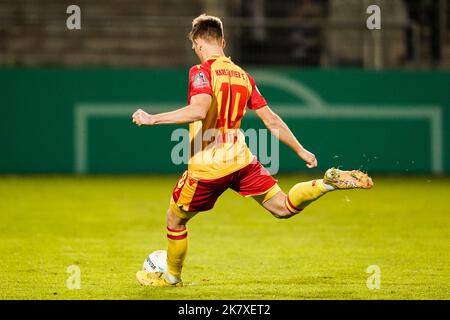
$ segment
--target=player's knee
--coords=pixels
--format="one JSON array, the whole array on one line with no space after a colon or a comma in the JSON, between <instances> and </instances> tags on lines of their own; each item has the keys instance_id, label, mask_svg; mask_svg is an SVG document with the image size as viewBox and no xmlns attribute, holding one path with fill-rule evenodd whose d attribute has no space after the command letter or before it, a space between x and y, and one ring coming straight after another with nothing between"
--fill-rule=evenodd
<instances>
[{"instance_id":1,"label":"player's knee","mask_svg":"<svg viewBox=\"0 0 450 320\"><path fill-rule=\"evenodd\" d=\"M169 207L167 211L167 227L176 230L185 228L187 221L188 220L184 219L181 218L173 212L173 210Z\"/></svg>"},{"instance_id":2,"label":"player's knee","mask_svg":"<svg viewBox=\"0 0 450 320\"><path fill-rule=\"evenodd\" d=\"M276 218L279 219L287 219L296 214L291 212L287 209L287 208L285 204L286 199L286 195L282 192L278 192L278 193L262 205Z\"/></svg>"}]
</instances>

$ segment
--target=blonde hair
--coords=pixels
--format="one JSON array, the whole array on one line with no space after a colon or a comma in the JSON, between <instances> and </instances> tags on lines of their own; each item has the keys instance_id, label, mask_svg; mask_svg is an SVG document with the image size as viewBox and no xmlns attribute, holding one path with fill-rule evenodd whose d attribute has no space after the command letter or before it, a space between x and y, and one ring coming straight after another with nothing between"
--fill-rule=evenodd
<instances>
[{"instance_id":1,"label":"blonde hair","mask_svg":"<svg viewBox=\"0 0 450 320\"><path fill-rule=\"evenodd\" d=\"M194 19L193 18L192 24L192 28L188 35L189 40L193 40L197 38L201 38L208 41L211 40L221 41L224 37L223 26L222 21L218 17L206 15L207 14L202 14Z\"/></svg>"}]
</instances>

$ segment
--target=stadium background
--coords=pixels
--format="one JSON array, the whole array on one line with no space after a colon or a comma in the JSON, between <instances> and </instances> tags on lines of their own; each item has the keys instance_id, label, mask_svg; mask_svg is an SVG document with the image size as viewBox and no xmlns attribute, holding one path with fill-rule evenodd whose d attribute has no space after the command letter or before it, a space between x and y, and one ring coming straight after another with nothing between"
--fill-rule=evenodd
<instances>
[{"instance_id":1,"label":"stadium background","mask_svg":"<svg viewBox=\"0 0 450 320\"><path fill-rule=\"evenodd\" d=\"M171 187L185 166L172 164L171 158L173 126L138 128L131 123L131 112L139 107L152 111L175 109L186 104L188 68L198 62L186 37L192 18L204 12L223 18L227 43L226 54L252 74L270 106L281 115L305 146L317 155L320 167L312 172L315 176L330 166L367 170L373 175L377 187L371 195L351 194L353 212L341 219L327 216L335 209L345 211L348 197L333 195L309 210L302 220L312 233L318 225L322 244L310 244L316 255L308 257L325 266L331 253L343 260L332 265L336 269L354 263L345 259L348 252L363 254L358 245L370 247L372 242L381 241L374 249L386 266L397 253L408 261L409 271L428 270L430 278L414 278L421 291L395 287L396 279L408 284L410 273L395 272L388 291L372 295L365 291L364 278L355 292L347 295L338 280L332 290L325 285L328 271L336 279L343 275L319 268L320 277L310 276L306 291L274 286L268 294L231 293L234 287L211 287L199 294L186 291L181 296L188 299L220 297L278 298L279 290L289 292L281 298L448 298L448 248L449 204L445 196L449 192L450 151L450 0L300 0L296 1L140 0L54 1L0 0L0 186L3 254L0 298L27 298L31 290L36 298L178 298L170 293L149 296L135 289L128 278L147 251L163 247L164 212ZM227 193L209 222L218 226L228 223L229 236L238 239L253 222L242 215L257 208ZM228 238L222 243L204 219L192 226L198 236L192 245L194 269L188 269L187 277L195 278L192 270L205 272L206 268L194 264L218 265L215 277L225 282L227 267L213 251L205 260L198 260L202 232L218 248L230 246L230 257L239 253ZM280 144L280 174L285 188L308 175L307 169L290 150ZM91 271L83 281L87 296L65 289L65 266L73 263ZM275 226L271 220L263 220L253 231L261 237L293 234L292 225ZM115 290L101 281L99 257L112 263L113 281L127 278ZM366 8L373 3L381 7L382 30L368 30ZM81 7L81 30L68 30L66 9L71 3ZM242 128L262 128L260 122L248 110ZM37 277L47 284L24 283L17 288L14 277ZM16 271L16 264L34 248L31 254L39 263L28 262ZM362 218L366 213L385 227L374 229ZM109 228L128 241L127 247L104 229L105 219ZM278 263L280 250L267 243L265 247ZM325 234L332 234L343 241L330 246ZM159 218L149 217L149 211L161 211ZM134 205L134 200L148 203L142 208ZM285 244L302 240L279 238ZM369 227L369 234L363 236L362 226ZM412 260L421 252L431 255ZM230 220L223 212L229 212L237 220ZM273 279L263 278L263 282L273 285ZM82 254L77 250L80 246L88 251ZM35 238L43 245L31 244ZM390 251L394 246L403 253ZM424 211L430 220L422 220ZM256 285L263 292L268 288Z\"/></svg>"},{"instance_id":2,"label":"stadium background","mask_svg":"<svg viewBox=\"0 0 450 320\"><path fill-rule=\"evenodd\" d=\"M168 143L173 126L138 130L130 124L130 112L137 107L166 110L183 105L186 101L188 67L197 61L186 38L191 18L199 12L209 12L223 17L229 46L227 54L250 70L273 109L286 111L284 117L295 133L319 155L321 169L334 165L360 166L369 171L397 172L450 173L450 99L448 93L450 75L444 68L450 65L450 39L447 1L380 1L383 31L365 29L367 1L283 1L277 4L267 1L190 1L142 1L129 1L78 2L83 11L81 30L68 30L65 23L67 3L51 1L2 1L0 8L2 28L1 36L0 77L2 115L0 125L3 156L0 161L0 171L6 173L50 173L174 172L181 170L170 161L170 150L176 142ZM303 170L295 162L295 155L281 146L281 171ZM258 127L258 123L249 116L243 127ZM332 113L342 108L358 109L359 117L353 111ZM322 135L314 134L319 127Z\"/></svg>"}]
</instances>

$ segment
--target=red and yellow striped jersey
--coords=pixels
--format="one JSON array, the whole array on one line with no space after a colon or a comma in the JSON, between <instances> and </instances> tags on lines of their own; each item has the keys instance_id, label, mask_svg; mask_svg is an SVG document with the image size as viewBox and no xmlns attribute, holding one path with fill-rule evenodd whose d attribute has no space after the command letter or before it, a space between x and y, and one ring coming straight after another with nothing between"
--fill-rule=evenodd
<instances>
[{"instance_id":1,"label":"red and yellow striped jersey","mask_svg":"<svg viewBox=\"0 0 450 320\"><path fill-rule=\"evenodd\" d=\"M245 113L247 108L256 109L263 107L267 104L265 100L259 92L252 78L241 68L232 62L229 58L222 56L214 56L202 63L191 68L189 74L189 84L188 97L189 103L192 96L202 93L212 95L212 101L205 119L194 122L189 125L190 147L190 156L188 169L193 177L204 179L216 179L232 173L251 163L254 157L246 145L245 138L240 129L241 120Z\"/></svg>"}]
</instances>

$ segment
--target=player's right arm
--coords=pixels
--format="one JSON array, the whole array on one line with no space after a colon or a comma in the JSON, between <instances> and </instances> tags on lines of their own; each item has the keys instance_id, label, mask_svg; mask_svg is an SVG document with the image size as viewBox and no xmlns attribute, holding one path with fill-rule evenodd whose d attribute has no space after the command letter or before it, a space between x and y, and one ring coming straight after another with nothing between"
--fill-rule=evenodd
<instances>
[{"instance_id":1,"label":"player's right arm","mask_svg":"<svg viewBox=\"0 0 450 320\"><path fill-rule=\"evenodd\" d=\"M286 124L281 118L266 105L266 106L256 109L255 112L265 125L271 132L274 135L281 141L287 145L294 150L298 156L306 162L308 168L313 168L317 166L317 160L314 154L305 149L300 143Z\"/></svg>"},{"instance_id":2,"label":"player's right arm","mask_svg":"<svg viewBox=\"0 0 450 320\"><path fill-rule=\"evenodd\" d=\"M189 123L204 119L210 107L212 99L211 95L203 93L193 96L190 100L190 104L187 106L173 111L156 114L150 114L139 108L132 116L134 124L135 122L138 126L145 125L170 124L178 124Z\"/></svg>"},{"instance_id":3,"label":"player's right arm","mask_svg":"<svg viewBox=\"0 0 450 320\"><path fill-rule=\"evenodd\" d=\"M170 124L178 124L189 123L204 119L211 105L213 94L211 83L210 68L206 65L196 65L190 69L189 74L188 99L189 105L183 108L168 112L156 114L150 114L139 108L132 116L133 120L138 126L145 125Z\"/></svg>"}]
</instances>

